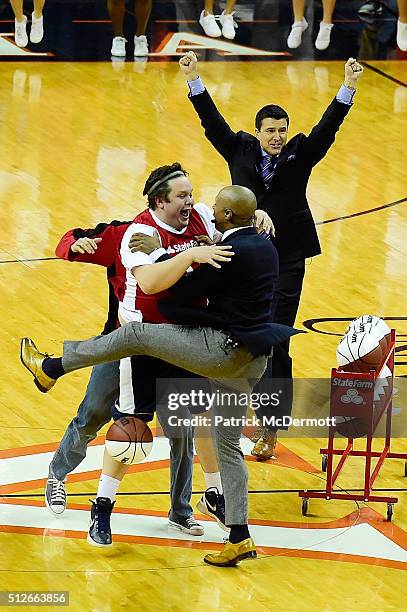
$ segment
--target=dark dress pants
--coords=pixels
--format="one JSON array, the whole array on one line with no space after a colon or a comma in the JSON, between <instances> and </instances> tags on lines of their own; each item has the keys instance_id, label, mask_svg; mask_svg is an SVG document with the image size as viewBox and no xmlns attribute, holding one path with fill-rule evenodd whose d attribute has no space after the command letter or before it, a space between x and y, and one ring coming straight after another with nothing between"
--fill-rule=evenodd
<instances>
[{"instance_id":1,"label":"dark dress pants","mask_svg":"<svg viewBox=\"0 0 407 612\"><path fill-rule=\"evenodd\" d=\"M268 361L266 369L261 379L253 389L253 393L277 393L281 390L279 406L262 406L255 412L259 418L269 418L273 416L280 418L291 415L293 400L292 360L289 354L290 340L273 347L273 355ZM272 305L272 321L293 327L299 306L305 269L305 259L292 259L288 260L282 259L279 266L279 276ZM281 427L270 426L270 430L287 429L286 425Z\"/></svg>"}]
</instances>

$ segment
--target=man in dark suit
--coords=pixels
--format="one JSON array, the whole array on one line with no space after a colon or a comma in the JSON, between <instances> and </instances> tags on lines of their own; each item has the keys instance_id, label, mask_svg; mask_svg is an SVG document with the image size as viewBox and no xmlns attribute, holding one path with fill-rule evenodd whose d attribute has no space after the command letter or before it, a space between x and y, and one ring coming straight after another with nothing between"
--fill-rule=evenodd
<instances>
[{"instance_id":1,"label":"man in dark suit","mask_svg":"<svg viewBox=\"0 0 407 612\"><path fill-rule=\"evenodd\" d=\"M106 336L101 336L80 342L64 342L63 358L50 358L37 350L31 339L22 339L21 360L43 390L50 390L58 378L77 369L137 354L153 356L214 381L216 399L214 403L212 421L225 501L226 524L231 528L229 541L221 553L207 555L204 560L212 565L223 566L236 565L240 560L257 555L248 528L248 476L240 446L240 437L252 388L262 375L273 346L297 332L293 329L270 322L271 303L278 274L278 260L275 246L253 228L256 200L254 194L245 187L233 186L222 189L218 195L214 207L215 226L223 234L222 245L192 247L163 262L135 267L131 270L144 294L158 293L176 284L173 290L180 301L189 302L199 297L208 296L209 308L194 314L192 320L199 320L201 327L188 327L170 324L154 324L131 322ZM212 265L202 266L185 277L184 273L195 263ZM226 392L226 404L222 390Z\"/></svg>"},{"instance_id":2,"label":"man in dark suit","mask_svg":"<svg viewBox=\"0 0 407 612\"><path fill-rule=\"evenodd\" d=\"M299 305L305 268L305 259L320 254L321 250L315 225L306 196L307 185L312 169L325 155L335 139L335 135L351 107L357 81L361 75L363 67L351 58L346 62L344 83L318 123L308 136L300 133L287 142L289 119L287 112L279 106L269 104L258 111L255 121L255 135L242 131L234 132L219 112L198 74L196 55L191 51L180 59L180 67L186 76L190 91L189 97L200 119L207 138L228 164L232 183L245 186L256 195L258 206L269 214L275 227L275 242L280 262L279 277L273 301L272 314L273 321L290 326L294 325ZM286 401L278 416L290 415L292 407L292 361L289 354L289 341L275 348L265 374L266 378L285 379ZM273 458L276 439L276 429L264 428L259 431L256 444L252 452L260 461Z\"/></svg>"}]
</instances>

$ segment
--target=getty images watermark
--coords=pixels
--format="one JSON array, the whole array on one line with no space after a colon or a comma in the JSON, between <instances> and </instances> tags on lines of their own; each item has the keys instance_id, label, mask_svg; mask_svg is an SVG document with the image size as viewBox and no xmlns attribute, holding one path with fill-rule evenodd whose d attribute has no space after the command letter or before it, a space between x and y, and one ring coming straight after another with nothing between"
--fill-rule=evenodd
<instances>
[{"instance_id":1,"label":"getty images watermark","mask_svg":"<svg viewBox=\"0 0 407 612\"><path fill-rule=\"evenodd\" d=\"M170 392L167 396L167 407L169 411L177 412L181 409L187 408L190 416L170 414L166 420L171 427L201 427L218 426L235 427L258 426L260 422L263 426L280 428L281 427L325 427L336 426L335 417L315 418L294 418L288 415L261 415L257 414L237 416L227 413L232 409L250 407L255 412L262 408L267 409L280 407L281 398L284 393L281 389L272 393L261 392L257 393L251 393L227 391L208 391L192 389L188 392ZM215 406L222 413L208 416L204 413L211 411Z\"/></svg>"},{"instance_id":2,"label":"getty images watermark","mask_svg":"<svg viewBox=\"0 0 407 612\"><path fill-rule=\"evenodd\" d=\"M392 387L387 379L381 379L374 385L367 387L365 381L356 379L347 383L346 387L329 378L277 379L265 378L253 388L255 381L236 379L210 381L196 377L180 379L157 379L156 389L158 418L166 427L166 431L172 438L185 436L185 427L197 427L201 436L212 435L214 427L233 427L248 428L262 426L280 430L283 437L317 438L326 436L335 428L335 435L347 437L361 437L373 428L375 437L385 437L386 418L383 412L389 404L393 393ZM392 409L392 437L407 438L407 384L407 378L399 377L397 382Z\"/></svg>"}]
</instances>

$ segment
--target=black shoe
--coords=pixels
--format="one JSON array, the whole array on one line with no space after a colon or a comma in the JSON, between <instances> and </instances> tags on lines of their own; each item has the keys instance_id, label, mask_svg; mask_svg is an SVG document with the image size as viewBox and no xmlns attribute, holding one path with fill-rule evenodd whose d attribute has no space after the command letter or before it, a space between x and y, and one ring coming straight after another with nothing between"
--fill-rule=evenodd
<instances>
[{"instance_id":1,"label":"black shoe","mask_svg":"<svg viewBox=\"0 0 407 612\"><path fill-rule=\"evenodd\" d=\"M196 521L192 515L185 518L180 518L176 520L168 520L169 527L176 529L184 533L195 536L200 536L204 534L204 530L202 526Z\"/></svg>"},{"instance_id":2,"label":"black shoe","mask_svg":"<svg viewBox=\"0 0 407 612\"><path fill-rule=\"evenodd\" d=\"M45 493L45 502L47 507L54 516L58 516L62 514L66 509L67 499L65 485L65 481L61 481L56 478L54 474L50 471L47 481Z\"/></svg>"},{"instance_id":3,"label":"black shoe","mask_svg":"<svg viewBox=\"0 0 407 612\"><path fill-rule=\"evenodd\" d=\"M112 537L110 525L110 518L115 501L113 504L109 498L99 497L92 502L90 525L87 540L89 544L96 546L110 546L112 543Z\"/></svg>"},{"instance_id":4,"label":"black shoe","mask_svg":"<svg viewBox=\"0 0 407 612\"><path fill-rule=\"evenodd\" d=\"M201 512L216 519L219 526L225 531L229 531L229 529L225 524L225 503L223 494L219 494L217 487L208 488L197 505L197 509Z\"/></svg>"}]
</instances>

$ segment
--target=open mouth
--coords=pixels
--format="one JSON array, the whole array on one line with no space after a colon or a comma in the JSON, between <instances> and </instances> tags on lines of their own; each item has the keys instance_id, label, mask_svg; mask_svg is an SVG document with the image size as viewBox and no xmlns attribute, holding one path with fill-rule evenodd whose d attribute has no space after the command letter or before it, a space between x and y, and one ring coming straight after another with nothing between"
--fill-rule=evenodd
<instances>
[{"instance_id":1,"label":"open mouth","mask_svg":"<svg viewBox=\"0 0 407 612\"><path fill-rule=\"evenodd\" d=\"M181 214L181 218L182 217L186 220L188 220L191 212L191 209L184 209L186 210L182 210L180 214Z\"/></svg>"}]
</instances>

